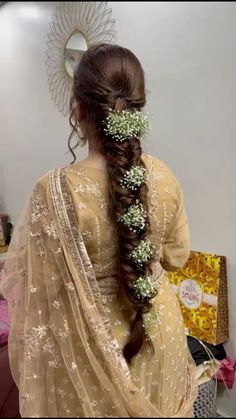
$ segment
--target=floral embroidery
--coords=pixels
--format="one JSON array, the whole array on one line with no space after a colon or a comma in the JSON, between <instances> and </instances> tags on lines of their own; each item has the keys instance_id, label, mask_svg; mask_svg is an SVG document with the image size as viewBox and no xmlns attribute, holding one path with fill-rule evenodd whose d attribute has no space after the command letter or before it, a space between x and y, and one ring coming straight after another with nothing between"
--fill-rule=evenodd
<instances>
[{"instance_id":1,"label":"floral embroidery","mask_svg":"<svg viewBox=\"0 0 236 419\"><path fill-rule=\"evenodd\" d=\"M35 399L35 394L33 393L25 393L22 397L26 399L28 401L36 400Z\"/></svg>"},{"instance_id":2,"label":"floral embroidery","mask_svg":"<svg viewBox=\"0 0 236 419\"><path fill-rule=\"evenodd\" d=\"M91 194L93 195L99 200L101 209L102 208L105 207L107 207L107 203L104 198L103 195L99 190L99 184L91 181L89 178L86 178L87 184L84 185L80 184L76 186L74 190L76 193Z\"/></svg>"},{"instance_id":3,"label":"floral embroidery","mask_svg":"<svg viewBox=\"0 0 236 419\"><path fill-rule=\"evenodd\" d=\"M38 341L45 337L47 332L47 326L39 326L37 327L32 327L32 328L25 331L25 334L22 333L20 339L21 343L23 343L23 347L25 355L27 359L37 358L37 350L40 342Z\"/></svg>"},{"instance_id":4,"label":"floral embroidery","mask_svg":"<svg viewBox=\"0 0 236 419\"><path fill-rule=\"evenodd\" d=\"M86 239L91 239L92 237L92 233L89 231L84 231L83 233L82 231L82 235L85 239L88 238Z\"/></svg>"},{"instance_id":5,"label":"floral embroidery","mask_svg":"<svg viewBox=\"0 0 236 419\"><path fill-rule=\"evenodd\" d=\"M60 364L58 359L56 357L55 359L48 361L48 363L49 367L58 368L60 367Z\"/></svg>"},{"instance_id":6,"label":"floral embroidery","mask_svg":"<svg viewBox=\"0 0 236 419\"><path fill-rule=\"evenodd\" d=\"M66 394L64 390L60 388L58 388L57 391L58 393L62 398L65 397Z\"/></svg>"},{"instance_id":7,"label":"floral embroidery","mask_svg":"<svg viewBox=\"0 0 236 419\"><path fill-rule=\"evenodd\" d=\"M58 301L54 300L52 304L52 305L55 309L59 309L60 307L60 303Z\"/></svg>"},{"instance_id":8,"label":"floral embroidery","mask_svg":"<svg viewBox=\"0 0 236 419\"><path fill-rule=\"evenodd\" d=\"M45 344L43 346L43 352L47 352L53 354L54 354L55 346L53 342L52 338L47 338Z\"/></svg>"},{"instance_id":9,"label":"floral embroidery","mask_svg":"<svg viewBox=\"0 0 236 419\"><path fill-rule=\"evenodd\" d=\"M45 225L44 228L45 233L49 236L47 237L52 237L53 239L57 239L58 236L57 236L55 224L52 221L49 225Z\"/></svg>"},{"instance_id":10,"label":"floral embroidery","mask_svg":"<svg viewBox=\"0 0 236 419\"><path fill-rule=\"evenodd\" d=\"M42 217L43 216L48 214L48 209L44 201L43 197L39 194L35 192L34 191L32 198L32 207L31 218L32 224L34 224L38 222Z\"/></svg>"},{"instance_id":11,"label":"floral embroidery","mask_svg":"<svg viewBox=\"0 0 236 419\"><path fill-rule=\"evenodd\" d=\"M40 338L38 339L42 339L45 335L46 337L47 331L47 326L45 325L41 326L35 327L32 328L34 334Z\"/></svg>"},{"instance_id":12,"label":"floral embroidery","mask_svg":"<svg viewBox=\"0 0 236 419\"><path fill-rule=\"evenodd\" d=\"M75 288L72 282L68 282L70 283L65 283L66 289L67 287L70 291L74 291L75 289Z\"/></svg>"},{"instance_id":13,"label":"floral embroidery","mask_svg":"<svg viewBox=\"0 0 236 419\"><path fill-rule=\"evenodd\" d=\"M29 287L30 293L36 293L38 289L35 287L32 286L34 285L30 285Z\"/></svg>"},{"instance_id":14,"label":"floral embroidery","mask_svg":"<svg viewBox=\"0 0 236 419\"><path fill-rule=\"evenodd\" d=\"M78 205L78 207L81 211L81 209L85 209L86 208L86 204L85 204L82 202L81 201Z\"/></svg>"},{"instance_id":15,"label":"floral embroidery","mask_svg":"<svg viewBox=\"0 0 236 419\"><path fill-rule=\"evenodd\" d=\"M44 263L46 262L47 248L44 240L43 237L40 237L40 238L36 240L36 254L40 256L40 257L44 257L43 261ZM31 231L31 236L33 237L37 235L37 236L41 234L39 233L33 234Z\"/></svg>"},{"instance_id":16,"label":"floral embroidery","mask_svg":"<svg viewBox=\"0 0 236 419\"><path fill-rule=\"evenodd\" d=\"M116 349L116 347L113 342L106 342L106 344L104 346L104 352L111 353L115 353Z\"/></svg>"},{"instance_id":17,"label":"floral embroidery","mask_svg":"<svg viewBox=\"0 0 236 419\"><path fill-rule=\"evenodd\" d=\"M72 362L72 370L78 369L77 368L77 364L74 362Z\"/></svg>"}]
</instances>

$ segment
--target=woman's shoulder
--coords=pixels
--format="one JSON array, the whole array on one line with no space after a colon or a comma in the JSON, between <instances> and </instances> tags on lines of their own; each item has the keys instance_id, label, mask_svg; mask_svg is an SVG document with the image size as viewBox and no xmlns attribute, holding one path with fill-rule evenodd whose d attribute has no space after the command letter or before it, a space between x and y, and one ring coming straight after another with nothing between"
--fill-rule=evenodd
<instances>
[{"instance_id":1,"label":"woman's shoulder","mask_svg":"<svg viewBox=\"0 0 236 419\"><path fill-rule=\"evenodd\" d=\"M150 184L151 188L158 191L159 199L165 200L166 204L177 207L182 195L182 189L180 184L175 175L169 167L161 160L151 155L145 155L143 159L150 174L151 180Z\"/></svg>"},{"instance_id":2,"label":"woman's shoulder","mask_svg":"<svg viewBox=\"0 0 236 419\"><path fill-rule=\"evenodd\" d=\"M49 183L51 178L61 176L66 173L66 170L72 165L66 165L64 166L56 167L52 169L49 170L40 176L38 178L35 183L36 187L38 185L42 187L47 187Z\"/></svg>"},{"instance_id":3,"label":"woman's shoulder","mask_svg":"<svg viewBox=\"0 0 236 419\"><path fill-rule=\"evenodd\" d=\"M143 159L148 168L152 167L155 171L157 168L157 170L161 169L166 170L166 169L170 171L170 168L168 168L167 164L165 164L162 160L157 157L154 156L150 154L143 154Z\"/></svg>"},{"instance_id":4,"label":"woman's shoulder","mask_svg":"<svg viewBox=\"0 0 236 419\"><path fill-rule=\"evenodd\" d=\"M150 172L152 176L157 178L158 179L166 182L175 184L178 183L176 178L173 172L169 166L161 160L158 158L154 156L149 154L145 154L144 156L143 154L143 159L149 172Z\"/></svg>"},{"instance_id":5,"label":"woman's shoulder","mask_svg":"<svg viewBox=\"0 0 236 419\"><path fill-rule=\"evenodd\" d=\"M65 172L68 165L67 166L63 166L54 168L49 170L38 177L34 183L33 190L33 194L37 193L37 192L46 196L47 196L50 188L50 183L54 176L55 177L61 176Z\"/></svg>"}]
</instances>

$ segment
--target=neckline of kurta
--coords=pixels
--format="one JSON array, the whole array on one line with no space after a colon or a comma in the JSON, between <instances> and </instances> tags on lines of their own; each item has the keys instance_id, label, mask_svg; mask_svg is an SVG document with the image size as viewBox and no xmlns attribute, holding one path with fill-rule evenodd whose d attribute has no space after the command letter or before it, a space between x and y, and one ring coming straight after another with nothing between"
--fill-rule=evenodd
<instances>
[{"instance_id":1,"label":"neckline of kurta","mask_svg":"<svg viewBox=\"0 0 236 419\"><path fill-rule=\"evenodd\" d=\"M97 171L105 175L107 173L106 169L102 168L95 167L89 166L80 162L77 163L72 166L76 169L78 168L79 169L92 170Z\"/></svg>"}]
</instances>

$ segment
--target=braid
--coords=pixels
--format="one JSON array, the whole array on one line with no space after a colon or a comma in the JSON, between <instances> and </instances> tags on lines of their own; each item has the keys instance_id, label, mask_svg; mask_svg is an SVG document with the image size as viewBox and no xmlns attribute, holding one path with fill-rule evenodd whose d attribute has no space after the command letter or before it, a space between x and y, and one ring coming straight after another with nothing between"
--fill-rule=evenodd
<instances>
[{"instance_id":1,"label":"braid","mask_svg":"<svg viewBox=\"0 0 236 419\"><path fill-rule=\"evenodd\" d=\"M73 96L71 102L71 108L70 123L72 131L68 144L70 150L75 158L74 150L77 144L72 147L71 142L73 134L77 132L78 122L78 114L75 109L81 104L83 111L80 123L87 136L95 141L98 149L106 158L107 164L109 194L108 203L109 215L117 230L119 251L117 265L117 278L123 289L126 296L136 312L135 318L130 331L130 337L123 350L124 356L128 364L138 352L146 339L150 344L150 340L143 326L143 314L151 309L150 299L153 285L147 284L147 280L152 274L152 251L139 265L131 253L136 254L140 244L144 243L150 233L150 221L148 215L148 188L145 182L141 182L137 188L124 183L125 176L134 168L145 172L145 164L142 158L142 151L139 134L135 133L125 135L122 141L115 141L109 131L104 131L103 121L110 115L110 110L127 112L138 111L145 105L145 87L143 70L137 57L129 50L116 45L102 44L89 48L83 55L74 75L73 90ZM141 208L142 228L130 229L122 221L122 216L126 218L129 208ZM144 280L145 285L142 289Z\"/></svg>"},{"instance_id":2,"label":"braid","mask_svg":"<svg viewBox=\"0 0 236 419\"><path fill-rule=\"evenodd\" d=\"M131 333L130 338L123 350L124 356L129 363L132 358L140 349L144 342L146 335L142 320L142 313L149 311L151 304L142 302L134 294L130 286L138 276L151 275L152 271L151 266L151 258L146 262L141 267L134 263L130 257L130 253L136 248L140 241L150 234L150 225L149 218L147 215L145 228L141 231L132 231L128 229L122 224L117 221L126 211L130 205L135 204L137 200L142 204L148 213L148 209L147 198L148 188L146 184L141 185L137 190L132 190L122 187L120 183L126 171L130 169L133 165L138 165L145 168L145 164L142 158L142 150L139 139L135 138L119 143L105 137L101 142L101 150L106 158L109 182L109 212L112 220L115 224L117 228L119 252L118 269L118 279L121 284L128 299L133 305L136 312L136 316L134 322L131 326Z\"/></svg>"}]
</instances>

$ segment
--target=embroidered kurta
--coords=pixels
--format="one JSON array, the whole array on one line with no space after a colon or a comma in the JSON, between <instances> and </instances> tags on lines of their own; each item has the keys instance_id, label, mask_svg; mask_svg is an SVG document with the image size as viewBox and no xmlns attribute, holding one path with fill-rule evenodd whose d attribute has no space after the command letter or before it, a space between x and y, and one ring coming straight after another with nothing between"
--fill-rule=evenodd
<instances>
[{"instance_id":1,"label":"embroidered kurta","mask_svg":"<svg viewBox=\"0 0 236 419\"><path fill-rule=\"evenodd\" d=\"M130 326L135 312L119 287L116 276L118 250L116 229L108 217L108 182L106 170L90 168L82 162L49 172L37 182L24 212L17 225L9 251L1 291L8 300L11 322L9 342L9 352L13 376L20 390L20 410L23 417L176 417L180 416L191 417L195 390L193 367L189 354L180 307L168 281L165 270L181 267L189 256L189 233L181 188L174 176L164 163L151 156L143 156L148 172L148 192L151 226L151 240L155 247L155 256L153 266L153 277L158 289L157 295L153 298L151 311L143 316L146 329L152 340L154 354L146 342L129 367L121 353L129 334Z\"/></svg>"}]
</instances>

